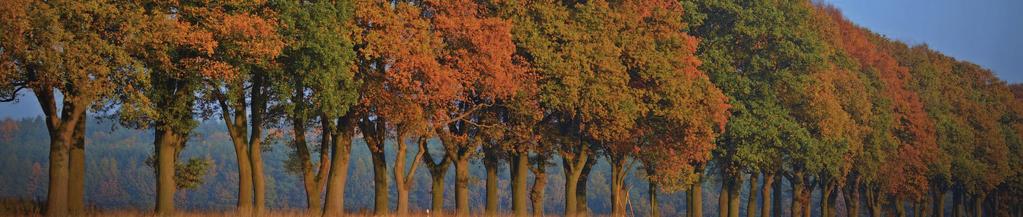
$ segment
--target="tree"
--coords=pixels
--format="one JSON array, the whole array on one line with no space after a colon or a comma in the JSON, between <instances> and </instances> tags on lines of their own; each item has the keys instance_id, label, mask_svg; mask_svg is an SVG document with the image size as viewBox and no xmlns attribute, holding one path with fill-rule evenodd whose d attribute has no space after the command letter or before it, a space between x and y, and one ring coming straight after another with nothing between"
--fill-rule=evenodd
<instances>
[{"instance_id":1,"label":"tree","mask_svg":"<svg viewBox=\"0 0 1023 217\"><path fill-rule=\"evenodd\" d=\"M311 167L303 169L303 177L319 177L320 182L326 177L326 199L323 211L324 216L342 215L344 210L344 195L347 178L352 139L355 132L355 112L353 108L357 101L359 84L355 76L354 61L355 57L353 35L355 28L353 21L354 5L349 1L300 2L282 1L274 5L281 13L281 21L285 27L281 30L290 43L284 49L280 61L285 64L284 70L273 75L281 81L272 83L281 93L282 100L291 102L287 107L293 123L305 123L304 118L317 117L321 123L322 142L328 149L321 148L321 157L329 155L329 159L321 158L319 175L313 176ZM314 178L305 186L314 188L307 192L307 199L318 198L322 189L315 183ZM293 129L305 132L304 124ZM312 208L320 205L310 202L308 206ZM305 144L297 147L300 153ZM298 93L311 93L307 97ZM303 156L309 156L307 150Z\"/></svg>"},{"instance_id":2,"label":"tree","mask_svg":"<svg viewBox=\"0 0 1023 217\"><path fill-rule=\"evenodd\" d=\"M145 78L121 42L133 40L131 29L110 27L129 25L135 11L133 5L120 5L106 2L52 1L10 1L0 5L4 15L0 20L2 32L0 46L0 91L4 102L17 100L21 90L30 89L37 99L44 113L50 138L49 186L47 196L46 216L60 216L81 213L84 209L84 143L82 138L87 109L100 110L107 102L130 97L137 92L123 92L133 88L130 82Z\"/></svg>"}]
</instances>

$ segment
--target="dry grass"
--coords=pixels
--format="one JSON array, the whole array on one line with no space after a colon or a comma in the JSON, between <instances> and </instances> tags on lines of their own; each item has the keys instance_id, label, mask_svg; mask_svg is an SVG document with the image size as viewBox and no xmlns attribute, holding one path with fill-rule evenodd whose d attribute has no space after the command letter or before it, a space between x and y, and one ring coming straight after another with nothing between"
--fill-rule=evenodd
<instances>
[{"instance_id":1,"label":"dry grass","mask_svg":"<svg viewBox=\"0 0 1023 217\"><path fill-rule=\"evenodd\" d=\"M42 216L42 211L43 203L29 200L5 199L0 199L0 216L24 216L31 217ZM157 216L151 211L127 210L88 210L83 216L88 217L99 216L122 217L144 217ZM171 216L178 217L201 217L254 216L256 215L245 215L235 212L189 211L182 210ZM311 215L301 210L283 211L278 210L259 216L282 217L301 217L320 216L318 215ZM439 217L445 215L429 214L422 212L415 212L408 216ZM374 215L367 213L349 213L344 216L351 217L369 217Z\"/></svg>"}]
</instances>

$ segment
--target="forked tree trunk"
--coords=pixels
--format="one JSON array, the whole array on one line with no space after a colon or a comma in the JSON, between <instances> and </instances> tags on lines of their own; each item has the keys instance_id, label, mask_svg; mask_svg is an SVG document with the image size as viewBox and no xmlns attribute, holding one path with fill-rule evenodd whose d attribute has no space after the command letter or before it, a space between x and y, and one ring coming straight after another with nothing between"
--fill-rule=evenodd
<instances>
[{"instance_id":1,"label":"forked tree trunk","mask_svg":"<svg viewBox=\"0 0 1023 217\"><path fill-rule=\"evenodd\" d=\"M582 172L588 158L587 147L586 145L580 143L580 151L573 156L568 156L563 153L562 157L563 161L565 180L565 216L571 217L578 215L578 189L577 189Z\"/></svg>"},{"instance_id":2,"label":"forked tree trunk","mask_svg":"<svg viewBox=\"0 0 1023 217\"><path fill-rule=\"evenodd\" d=\"M64 216L68 215L69 207L68 203L69 191L69 182L70 176L69 169L71 161L71 157L70 152L74 142L73 137L78 124L85 118L85 103L81 102L75 102L65 99L60 116L58 113L55 100L52 89L41 88L38 90L33 90L42 109L46 118L47 129L50 137L49 166L49 182L47 196L46 208L45 212L47 216Z\"/></svg>"},{"instance_id":3,"label":"forked tree trunk","mask_svg":"<svg viewBox=\"0 0 1023 217\"><path fill-rule=\"evenodd\" d=\"M608 158L611 164L612 170L611 188L612 216L626 216L625 208L627 197L624 187L625 183L624 182L630 168L628 168L628 159L623 155L616 156L609 154Z\"/></svg>"},{"instance_id":4,"label":"forked tree trunk","mask_svg":"<svg viewBox=\"0 0 1023 217\"><path fill-rule=\"evenodd\" d=\"M432 213L437 213L437 215L443 215L444 211L443 209L445 181L445 176L451 163L450 157L446 156L446 152L441 152L442 156L439 162L435 161L428 147L421 147L425 153L424 156L427 168L431 177L432 184L431 191L432 196L431 205Z\"/></svg>"},{"instance_id":5,"label":"forked tree trunk","mask_svg":"<svg viewBox=\"0 0 1023 217\"><path fill-rule=\"evenodd\" d=\"M529 166L528 157L528 153L516 153L509 159L512 194L512 207L514 216L521 217L527 215L527 175L528 177L527 171Z\"/></svg>"},{"instance_id":6,"label":"forked tree trunk","mask_svg":"<svg viewBox=\"0 0 1023 217\"><path fill-rule=\"evenodd\" d=\"M407 148L404 133L399 133L396 143L396 159L394 165L394 173L395 183L398 195L397 214L399 216L405 216L409 215L409 193L412 186L415 174L419 164L422 160L426 146L426 138L420 138L417 142L419 148L414 158L409 167L407 173L405 170ZM399 129L399 132L403 131L403 129Z\"/></svg>"},{"instance_id":7,"label":"forked tree trunk","mask_svg":"<svg viewBox=\"0 0 1023 217\"><path fill-rule=\"evenodd\" d=\"M589 175L591 172L592 167L596 162L595 157L588 157L586 163L584 164L578 180L576 192L576 196L577 200L576 204L577 210L577 215L584 216L589 216L590 212L588 204L588 187Z\"/></svg>"},{"instance_id":8,"label":"forked tree trunk","mask_svg":"<svg viewBox=\"0 0 1023 217\"><path fill-rule=\"evenodd\" d=\"M796 172L789 178L792 189L792 199L791 212L792 216L797 217L801 217L805 215L805 207L804 207L809 199L809 194L808 194L804 184L804 175L800 172Z\"/></svg>"},{"instance_id":9,"label":"forked tree trunk","mask_svg":"<svg viewBox=\"0 0 1023 217\"><path fill-rule=\"evenodd\" d=\"M945 200L943 199L947 193L944 189L936 188L932 194L933 198L933 203L934 205L933 210L934 216L939 217L945 217L944 206L945 208Z\"/></svg>"},{"instance_id":10,"label":"forked tree trunk","mask_svg":"<svg viewBox=\"0 0 1023 217\"><path fill-rule=\"evenodd\" d=\"M373 168L374 178L374 215L388 215L389 211L388 188L388 182L387 167L385 153L385 142L387 130L387 123L384 118L379 116L374 119L365 116L359 124L360 128L367 147L370 151Z\"/></svg>"}]
</instances>

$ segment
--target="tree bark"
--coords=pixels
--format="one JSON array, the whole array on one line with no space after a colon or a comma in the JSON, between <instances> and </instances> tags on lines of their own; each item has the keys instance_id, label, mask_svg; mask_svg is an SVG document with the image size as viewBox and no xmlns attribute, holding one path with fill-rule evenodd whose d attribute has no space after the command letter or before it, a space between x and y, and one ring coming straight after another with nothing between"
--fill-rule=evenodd
<instances>
[{"instance_id":1,"label":"tree bark","mask_svg":"<svg viewBox=\"0 0 1023 217\"><path fill-rule=\"evenodd\" d=\"M756 217L757 209L757 200L758 190L757 186L759 177L758 179L759 172L754 172L750 174L749 189L749 194L747 202L747 217Z\"/></svg>"},{"instance_id":2,"label":"tree bark","mask_svg":"<svg viewBox=\"0 0 1023 217\"><path fill-rule=\"evenodd\" d=\"M896 214L897 217L906 217L905 202L900 198L893 198L892 201Z\"/></svg>"},{"instance_id":3,"label":"tree bark","mask_svg":"<svg viewBox=\"0 0 1023 217\"><path fill-rule=\"evenodd\" d=\"M456 156L455 163L455 169L456 180L455 185L456 195L456 216L468 216L470 211L468 201L469 194L468 190L469 184L469 157L471 157L467 155L465 156Z\"/></svg>"},{"instance_id":4,"label":"tree bark","mask_svg":"<svg viewBox=\"0 0 1023 217\"><path fill-rule=\"evenodd\" d=\"M176 190L176 185L174 177L175 171L177 147L179 136L171 130L160 129L158 128L156 132L155 145L156 143L157 165L157 196L156 213L162 216L171 215L175 212L174 197Z\"/></svg>"},{"instance_id":5,"label":"tree bark","mask_svg":"<svg viewBox=\"0 0 1023 217\"><path fill-rule=\"evenodd\" d=\"M772 201L771 189L773 186L775 177L773 173L764 172L763 175L764 179L763 184L761 187L762 190L761 195L762 198L761 203L761 217L770 217L772 213L771 211Z\"/></svg>"},{"instance_id":6,"label":"tree bark","mask_svg":"<svg viewBox=\"0 0 1023 217\"><path fill-rule=\"evenodd\" d=\"M627 193L624 188L625 183L624 182L629 170L628 165L629 165L628 160L624 155L615 156L609 153L608 158L610 161L612 169L611 190L612 211L611 216L625 216L626 212L625 207L628 198Z\"/></svg>"},{"instance_id":7,"label":"tree bark","mask_svg":"<svg viewBox=\"0 0 1023 217\"><path fill-rule=\"evenodd\" d=\"M882 210L882 203L883 205L882 199L883 197L879 191L868 186L863 186L864 191L866 196L866 202L871 215L871 216L876 217L880 217L883 215Z\"/></svg>"},{"instance_id":8,"label":"tree bark","mask_svg":"<svg viewBox=\"0 0 1023 217\"><path fill-rule=\"evenodd\" d=\"M984 216L984 203L986 196L987 195L981 194L974 194L972 200L973 204L973 216L977 217L981 217Z\"/></svg>"},{"instance_id":9,"label":"tree bark","mask_svg":"<svg viewBox=\"0 0 1023 217\"><path fill-rule=\"evenodd\" d=\"M739 217L740 213L739 211L740 207L739 203L741 186L743 185L743 179L741 175L736 175L730 184L728 191L729 191L728 205L729 207L729 217Z\"/></svg>"},{"instance_id":10,"label":"tree bark","mask_svg":"<svg viewBox=\"0 0 1023 217\"><path fill-rule=\"evenodd\" d=\"M325 202L323 216L340 216L344 214L344 195L348 172L348 167L350 160L352 138L354 134L354 123L351 123L349 114L339 119L338 124L341 124L333 133L331 152L331 164L328 176L327 192Z\"/></svg>"},{"instance_id":11,"label":"tree bark","mask_svg":"<svg viewBox=\"0 0 1023 217\"><path fill-rule=\"evenodd\" d=\"M48 216L64 216L68 215L69 207L68 201L69 193L69 183L70 175L69 171L70 163L70 154L74 133L80 120L85 118L85 103L70 101L71 96L65 96L63 107L59 116L56 107L56 102L51 88L41 88L37 90L33 90L42 109L46 118L47 129L50 137L49 166L49 181L45 214Z\"/></svg>"},{"instance_id":12,"label":"tree bark","mask_svg":"<svg viewBox=\"0 0 1023 217\"><path fill-rule=\"evenodd\" d=\"M574 154L576 156L570 156L563 152L562 155L565 179L565 207L564 211L566 216L570 217L578 215L578 191L577 187L585 164L589 155L586 150L587 146L580 142L580 151Z\"/></svg>"},{"instance_id":13,"label":"tree bark","mask_svg":"<svg viewBox=\"0 0 1023 217\"><path fill-rule=\"evenodd\" d=\"M657 184L654 182L649 182L648 185L649 205L650 213L649 213L651 217L659 217L660 215L659 207L659 203L657 198L658 190Z\"/></svg>"},{"instance_id":14,"label":"tree bark","mask_svg":"<svg viewBox=\"0 0 1023 217\"><path fill-rule=\"evenodd\" d=\"M773 197L774 199L772 205L772 216L777 217L782 217L784 212L782 203L784 202L783 191L784 183L784 175L778 175L778 180L774 182L773 191ZM776 173L781 174L781 172Z\"/></svg>"},{"instance_id":15,"label":"tree bark","mask_svg":"<svg viewBox=\"0 0 1023 217\"><path fill-rule=\"evenodd\" d=\"M860 205L860 190L859 192L860 181L857 175L851 174L847 180L846 186L840 187L843 191L844 202L846 207L846 212L848 217L859 217Z\"/></svg>"},{"instance_id":16,"label":"tree bark","mask_svg":"<svg viewBox=\"0 0 1023 217\"><path fill-rule=\"evenodd\" d=\"M795 172L790 178L790 183L792 187L793 196L793 200L791 208L791 212L792 216L797 217L801 217L805 215L805 211L804 206L809 199L809 194L807 194L803 179L804 175L800 172Z\"/></svg>"},{"instance_id":17,"label":"tree bark","mask_svg":"<svg viewBox=\"0 0 1023 217\"><path fill-rule=\"evenodd\" d=\"M237 206L240 213L250 213L253 205L253 184L252 180L253 176L252 169L252 163L249 158L249 150L246 143L243 130L247 128L244 122L244 117L239 121L237 117L235 122L229 129L237 160L238 174L238 178L239 182L238 187L238 197Z\"/></svg>"},{"instance_id":18,"label":"tree bark","mask_svg":"<svg viewBox=\"0 0 1023 217\"><path fill-rule=\"evenodd\" d=\"M498 179L497 175L500 161L493 151L484 151L484 164L486 175L486 183L485 187L486 193L486 201L484 215L487 216L496 216L499 208L499 190L497 185Z\"/></svg>"},{"instance_id":19,"label":"tree bark","mask_svg":"<svg viewBox=\"0 0 1023 217\"><path fill-rule=\"evenodd\" d=\"M418 147L417 153L410 165L407 172L405 170L407 148L404 133L401 133L402 129L399 129L399 134L396 143L396 159L394 165L394 173L395 183L398 195L397 215L402 216L407 216L409 213L409 193L412 186L415 174L423 157L426 146L426 137L421 138L417 141Z\"/></svg>"},{"instance_id":20,"label":"tree bark","mask_svg":"<svg viewBox=\"0 0 1023 217\"><path fill-rule=\"evenodd\" d=\"M444 154L440 162L436 162L429 150L428 147L423 147L426 164L432 180L432 189L431 187L432 201L431 208L433 212L443 216L443 209L445 181L445 176L451 163L450 158L443 152L440 153Z\"/></svg>"},{"instance_id":21,"label":"tree bark","mask_svg":"<svg viewBox=\"0 0 1023 217\"><path fill-rule=\"evenodd\" d=\"M576 204L577 210L577 214L581 216L589 216L590 212L588 204L588 187L589 175L591 171L592 167L596 162L596 159L592 157L588 157L582 168L577 185L576 192L577 201Z\"/></svg>"},{"instance_id":22,"label":"tree bark","mask_svg":"<svg viewBox=\"0 0 1023 217\"><path fill-rule=\"evenodd\" d=\"M729 205L728 201L731 196L729 191L730 183L731 178L726 175L727 174L722 173L722 181L721 186L719 191L718 204L719 208L718 215L720 217L729 217Z\"/></svg>"},{"instance_id":23,"label":"tree bark","mask_svg":"<svg viewBox=\"0 0 1023 217\"><path fill-rule=\"evenodd\" d=\"M70 149L69 188L68 193L69 197L68 201L70 214L77 216L83 215L85 210L84 196L84 182L86 166L85 165L85 142L86 114L82 114L82 117L75 126L75 129L72 137Z\"/></svg>"},{"instance_id":24,"label":"tree bark","mask_svg":"<svg viewBox=\"0 0 1023 217\"><path fill-rule=\"evenodd\" d=\"M533 209L533 216L544 216L545 211L544 208L544 203L547 175L546 170L548 162L548 155L538 154L534 162L530 167L530 169L534 175L534 183L530 192L530 198Z\"/></svg>"},{"instance_id":25,"label":"tree bark","mask_svg":"<svg viewBox=\"0 0 1023 217\"><path fill-rule=\"evenodd\" d=\"M821 195L820 208L822 217L831 217L835 216L835 207L837 203L837 191L836 193L837 183L830 178L826 179L823 179L819 185L821 186Z\"/></svg>"},{"instance_id":26,"label":"tree bark","mask_svg":"<svg viewBox=\"0 0 1023 217\"><path fill-rule=\"evenodd\" d=\"M703 217L702 186L704 177L703 170L704 170L703 166L697 166L696 173L697 179L695 183L690 186L689 194L690 194L687 207L689 210L690 217Z\"/></svg>"},{"instance_id":27,"label":"tree bark","mask_svg":"<svg viewBox=\"0 0 1023 217\"><path fill-rule=\"evenodd\" d=\"M512 207L514 216L522 217L527 215L527 175L528 177L527 171L529 166L528 157L528 153L518 153L513 155L509 162L510 168L510 173L512 192Z\"/></svg>"},{"instance_id":28,"label":"tree bark","mask_svg":"<svg viewBox=\"0 0 1023 217\"><path fill-rule=\"evenodd\" d=\"M374 215L389 215L388 182L387 167L385 153L385 142L387 130L387 123L383 117L376 116L374 120L369 117L363 117L363 120L359 123L362 134L367 146L371 153L371 159L373 167L374 177Z\"/></svg>"},{"instance_id":29,"label":"tree bark","mask_svg":"<svg viewBox=\"0 0 1023 217\"><path fill-rule=\"evenodd\" d=\"M945 217L944 209L945 205L945 200L943 199L946 195L946 191L942 189L935 189L933 193L932 192L933 198L933 204L934 202L933 212L935 217Z\"/></svg>"},{"instance_id":30,"label":"tree bark","mask_svg":"<svg viewBox=\"0 0 1023 217\"><path fill-rule=\"evenodd\" d=\"M965 214L964 199L964 194L961 188L962 187L956 187L953 191L953 208L952 213L953 217L964 217L966 213Z\"/></svg>"}]
</instances>

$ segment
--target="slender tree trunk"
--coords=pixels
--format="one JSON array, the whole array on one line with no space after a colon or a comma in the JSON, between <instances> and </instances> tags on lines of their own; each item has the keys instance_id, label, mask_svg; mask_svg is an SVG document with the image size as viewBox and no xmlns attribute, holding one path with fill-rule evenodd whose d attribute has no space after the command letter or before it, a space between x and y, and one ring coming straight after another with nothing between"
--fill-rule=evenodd
<instances>
[{"instance_id":1,"label":"slender tree trunk","mask_svg":"<svg viewBox=\"0 0 1023 217\"><path fill-rule=\"evenodd\" d=\"M470 211L468 201L469 194L468 190L469 184L469 155L463 156L456 156L455 163L455 169L456 180L455 185L456 195L456 216L468 216Z\"/></svg>"},{"instance_id":2,"label":"slender tree trunk","mask_svg":"<svg viewBox=\"0 0 1023 217\"><path fill-rule=\"evenodd\" d=\"M719 193L718 202L719 209L718 214L719 217L729 217L729 206L728 202L730 197L731 197L729 189L731 180L732 179L723 173L722 176L722 181Z\"/></svg>"},{"instance_id":3,"label":"slender tree trunk","mask_svg":"<svg viewBox=\"0 0 1023 217\"><path fill-rule=\"evenodd\" d=\"M519 217L526 216L528 208L526 203L527 199L527 171L529 166L528 157L528 153L518 153L513 155L509 162L510 168L510 172L512 192L512 207L514 215Z\"/></svg>"},{"instance_id":4,"label":"slender tree trunk","mask_svg":"<svg viewBox=\"0 0 1023 217\"><path fill-rule=\"evenodd\" d=\"M953 191L953 209L952 211L953 217L964 217L965 215L964 196L961 187L956 187Z\"/></svg>"},{"instance_id":5,"label":"slender tree trunk","mask_svg":"<svg viewBox=\"0 0 1023 217\"><path fill-rule=\"evenodd\" d=\"M533 216L543 216L545 212L544 207L544 203L547 175L546 171L548 159L546 155L538 154L535 160L535 163L531 165L530 169L534 175L534 183L530 192L530 198L533 210Z\"/></svg>"},{"instance_id":6,"label":"slender tree trunk","mask_svg":"<svg viewBox=\"0 0 1023 217\"><path fill-rule=\"evenodd\" d=\"M892 202L895 209L896 215L898 217L906 217L905 202L900 198L892 198Z\"/></svg>"},{"instance_id":7,"label":"slender tree trunk","mask_svg":"<svg viewBox=\"0 0 1023 217\"><path fill-rule=\"evenodd\" d=\"M864 191L866 195L866 200L871 216L876 217L880 217L883 215L882 210L882 203L883 205L881 193L877 190L867 186L863 186Z\"/></svg>"},{"instance_id":8,"label":"slender tree trunk","mask_svg":"<svg viewBox=\"0 0 1023 217\"><path fill-rule=\"evenodd\" d=\"M627 197L624 187L624 181L628 172L627 163L628 160L623 156L613 156L609 154L608 158L611 162L612 171L611 188L612 216L626 216L625 208Z\"/></svg>"},{"instance_id":9,"label":"slender tree trunk","mask_svg":"<svg viewBox=\"0 0 1023 217\"><path fill-rule=\"evenodd\" d=\"M774 182L773 197L774 199L772 205L772 216L777 217L783 217L783 205L784 199L783 194L784 176L778 175L778 180ZM781 172L776 173L781 174Z\"/></svg>"},{"instance_id":10,"label":"slender tree trunk","mask_svg":"<svg viewBox=\"0 0 1023 217\"><path fill-rule=\"evenodd\" d=\"M771 189L773 186L775 177L773 173L768 173L764 172L763 175L764 179L763 184L761 187L762 190L761 195L762 199L761 202L761 217L770 217L772 213L772 208L771 210L772 203L772 199L777 199L772 197L771 193Z\"/></svg>"},{"instance_id":11,"label":"slender tree trunk","mask_svg":"<svg viewBox=\"0 0 1023 217\"><path fill-rule=\"evenodd\" d=\"M821 187L821 195L820 208L822 217L832 217L835 215L834 211L834 207L836 203L836 187L837 183L835 183L829 179L823 181L819 184Z\"/></svg>"},{"instance_id":12,"label":"slender tree trunk","mask_svg":"<svg viewBox=\"0 0 1023 217\"><path fill-rule=\"evenodd\" d=\"M253 176L250 159L249 158L249 150L242 131L246 128L245 122L237 123L230 130L237 161L238 173L238 195L237 206L240 213L251 213L253 202Z\"/></svg>"},{"instance_id":13,"label":"slender tree trunk","mask_svg":"<svg viewBox=\"0 0 1023 217\"><path fill-rule=\"evenodd\" d=\"M749 189L749 194L747 202L747 217L756 217L757 209L757 196L759 192L757 187L759 178L758 179L759 172L754 172L750 174Z\"/></svg>"},{"instance_id":14,"label":"slender tree trunk","mask_svg":"<svg viewBox=\"0 0 1023 217\"><path fill-rule=\"evenodd\" d=\"M659 217L660 215L659 207L659 203L657 198L658 190L656 182L649 182L648 185L649 205L650 213L649 213L651 217Z\"/></svg>"},{"instance_id":15,"label":"slender tree trunk","mask_svg":"<svg viewBox=\"0 0 1023 217\"><path fill-rule=\"evenodd\" d=\"M157 159L157 192L156 213L159 215L173 215L175 211L174 199L174 195L176 191L176 185L174 177L175 171L177 147L179 136L171 130L157 129L155 139Z\"/></svg>"},{"instance_id":16,"label":"slender tree trunk","mask_svg":"<svg viewBox=\"0 0 1023 217\"><path fill-rule=\"evenodd\" d=\"M261 76L256 76L251 92L252 92L251 120L251 127L249 137L248 152L252 170L252 176L254 207L255 215L263 215L265 210L265 184L265 179L264 166L262 156L263 129L268 97L264 92L265 84L265 78Z\"/></svg>"},{"instance_id":17,"label":"slender tree trunk","mask_svg":"<svg viewBox=\"0 0 1023 217\"><path fill-rule=\"evenodd\" d=\"M499 190L497 185L498 179L497 175L500 161L492 151L484 151L484 164L486 175L486 201L484 215L487 216L496 216L499 208Z\"/></svg>"},{"instance_id":18,"label":"slender tree trunk","mask_svg":"<svg viewBox=\"0 0 1023 217\"><path fill-rule=\"evenodd\" d=\"M860 193L859 188L860 182L858 176L852 173L849 177L845 186L840 187L843 191L844 202L846 207L846 212L848 217L859 217L860 205Z\"/></svg>"},{"instance_id":19,"label":"slender tree trunk","mask_svg":"<svg viewBox=\"0 0 1023 217\"><path fill-rule=\"evenodd\" d=\"M973 195L973 200L972 198L973 206L973 216L978 217L980 217L984 216L984 203L986 195L982 194L975 194L977 195Z\"/></svg>"},{"instance_id":20,"label":"slender tree trunk","mask_svg":"<svg viewBox=\"0 0 1023 217\"><path fill-rule=\"evenodd\" d=\"M687 208L691 209L690 217L703 217L703 209L702 190L702 186L704 178L704 169L702 166L698 166L696 172L697 179L695 183L690 186L690 199Z\"/></svg>"},{"instance_id":21,"label":"slender tree trunk","mask_svg":"<svg viewBox=\"0 0 1023 217\"><path fill-rule=\"evenodd\" d=\"M946 193L947 192L942 189L935 189L933 193L932 192L933 198L933 204L934 202L933 212L935 217L945 217L944 209L945 205L945 201L943 198L945 197Z\"/></svg>"},{"instance_id":22,"label":"slender tree trunk","mask_svg":"<svg viewBox=\"0 0 1023 217\"><path fill-rule=\"evenodd\" d=\"M83 215L85 210L84 195L84 182L86 166L85 165L85 138L86 118L84 113L75 126L74 134L71 141L72 143L70 147L70 169L69 186L68 193L69 197L68 201L70 214L78 216Z\"/></svg>"},{"instance_id":23,"label":"slender tree trunk","mask_svg":"<svg viewBox=\"0 0 1023 217\"><path fill-rule=\"evenodd\" d=\"M729 209L728 217L739 217L740 213L739 211L740 207L739 201L741 196L740 195L740 191L743 184L743 177L740 175L735 176L728 189L729 193L728 203Z\"/></svg>"},{"instance_id":24,"label":"slender tree trunk","mask_svg":"<svg viewBox=\"0 0 1023 217\"><path fill-rule=\"evenodd\" d=\"M332 137L333 144L331 148L331 164L328 176L327 192L325 202L323 216L340 216L344 214L344 195L348 172L350 159L352 139L354 132L355 124L350 122L350 117L346 116L341 118L338 122L342 126L337 126L338 128Z\"/></svg>"},{"instance_id":25,"label":"slender tree trunk","mask_svg":"<svg viewBox=\"0 0 1023 217\"><path fill-rule=\"evenodd\" d=\"M407 149L404 133L399 133L396 144L398 146L396 149L396 158L394 166L394 171L395 183L398 194L398 199L397 214L400 216L407 216L409 213L409 193L412 186L415 174L420 163L425 153L427 138L421 138L417 141L418 149L416 154L407 171L405 165ZM399 129L399 131L404 131L403 129Z\"/></svg>"}]
</instances>

